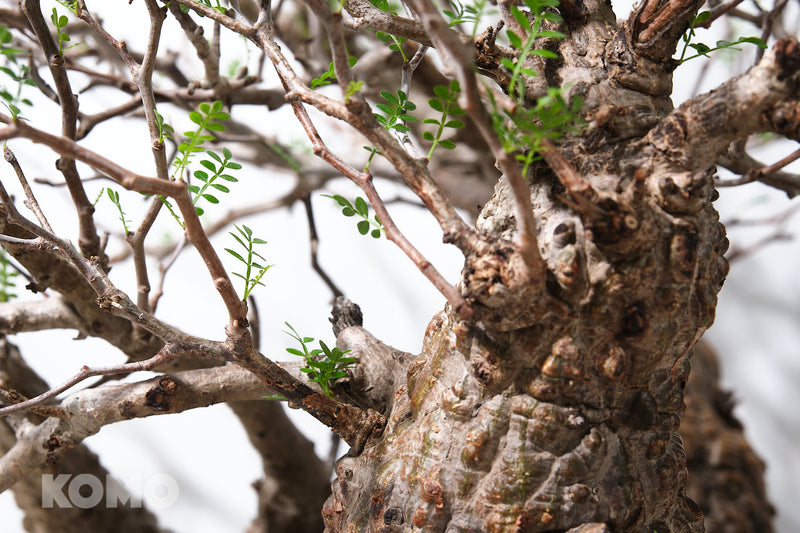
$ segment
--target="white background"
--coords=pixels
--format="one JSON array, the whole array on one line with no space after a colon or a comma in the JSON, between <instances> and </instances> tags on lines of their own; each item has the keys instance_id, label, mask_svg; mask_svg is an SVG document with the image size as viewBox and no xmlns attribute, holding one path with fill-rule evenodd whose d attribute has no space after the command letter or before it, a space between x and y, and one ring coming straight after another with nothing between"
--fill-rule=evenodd
<instances>
[{"instance_id":1,"label":"white background","mask_svg":"<svg viewBox=\"0 0 800 533\"><path fill-rule=\"evenodd\" d=\"M800 454L797 450L800 422L794 408L800 401L800 356L799 254L793 241L771 245L734 264L720 297L717 320L707 336L720 353L723 381L739 402L735 412L743 420L751 443L766 461L770 495L777 508L777 532L800 532L800 511L794 502L800 491ZM109 426L85 443L100 455L104 465L123 482L133 483L149 476L167 473L177 480L181 493L176 505L157 511L162 526L180 532L242 532L255 513L256 499L251 483L261 477L261 465L238 422L225 405ZM376 241L357 235L353 220L341 217L330 199L314 198L321 241L320 260L332 278L364 311L365 327L382 340L405 351L418 352L427 321L443 304L443 299L403 255L386 240ZM305 213L300 206L251 218L243 221L268 241L265 254L273 266L264 279L266 285L255 292L262 318L263 352L282 360L291 340L281 332L287 320L302 334L332 341L328 318L330 293L309 267ZM166 293L159 307L159 315L187 331L222 339L226 313L196 253L187 251L180 258L167 278ZM27 361L52 384L62 381L85 364L96 365L123 361L123 356L105 343L90 339L73 342L74 331L14 335ZM83 142L134 170L152 175L146 131L140 120L100 126ZM395 203L390 210L404 232L451 281L457 279L461 264L458 251L441 243L441 231L422 209ZM717 206L724 219L772 216L791 205L784 194L757 184L722 190ZM90 9L103 9L108 30L139 50L147 25L143 3L124 0L88 1ZM242 181L224 201L229 205L276 197L290 188L293 180L247 167L239 176ZM281 134L281 141L307 144L288 112L268 114L252 109L238 108L235 116ZM74 228L76 223L65 191L42 188L36 192L55 228ZM29 175L60 179L43 151L23 141L11 143ZM703 60L694 60L675 72L676 104L690 96ZM3 531L22 532L21 517L9 490L0 495ZM304 413L290 411L317 444L317 452L326 457L329 440L326 430ZM25 112L37 126L58 132L58 110L53 104L45 103ZM730 76L736 56L732 60L713 67L701 90L708 90ZM93 94L81 100L82 109L96 112L120 101L118 97ZM732 246L745 248L770 228L731 231ZM97 205L104 229L119 233L116 211L106 200ZM134 290L130 265L115 265L111 278L125 290ZM182 47L175 22L167 20L164 50ZM165 220L155 229L158 239L174 239L180 232L172 220ZM185 116L167 107L161 111L179 132L189 127ZM144 208L144 203L123 192L123 203L133 221ZM228 57L243 57L245 44L236 38L222 41ZM330 184L329 191L353 198L357 191L342 179ZM786 143L763 156L768 162L795 149ZM10 169L0 167L0 176L8 188L14 182ZM394 186L378 181L378 188L387 198L395 195ZM219 250L230 245L230 238L222 234L213 239ZM86 187L91 197L108 183L92 182ZM800 227L796 216L785 229L794 236ZM626 17L629 5L616 6L617 16ZM201 76L197 63L185 62L189 71ZM335 130L325 137L335 147ZM698 36L707 43L722 36ZM43 1L43 10L48 14L51 4Z\"/></svg>"}]
</instances>

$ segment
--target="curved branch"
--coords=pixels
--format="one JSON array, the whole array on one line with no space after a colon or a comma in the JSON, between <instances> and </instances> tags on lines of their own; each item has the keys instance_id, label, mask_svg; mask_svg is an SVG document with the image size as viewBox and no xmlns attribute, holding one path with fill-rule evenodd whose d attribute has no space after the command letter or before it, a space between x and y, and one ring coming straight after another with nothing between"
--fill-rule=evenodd
<instances>
[{"instance_id":1,"label":"curved branch","mask_svg":"<svg viewBox=\"0 0 800 533\"><path fill-rule=\"evenodd\" d=\"M723 84L713 91L688 101L661 121L648 135L649 142L671 159L687 170L705 169L718 160L728 149L731 142L757 132L772 131L792 137L800 135L800 107L795 96L800 77L800 44L795 40L786 38L778 41L761 61L747 72Z\"/></svg>"}]
</instances>

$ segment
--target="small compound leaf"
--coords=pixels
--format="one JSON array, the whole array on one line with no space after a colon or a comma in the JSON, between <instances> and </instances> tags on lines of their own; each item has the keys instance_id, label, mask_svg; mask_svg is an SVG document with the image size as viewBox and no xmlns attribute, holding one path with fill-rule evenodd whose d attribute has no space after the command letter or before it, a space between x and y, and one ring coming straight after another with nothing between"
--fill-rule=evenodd
<instances>
[{"instance_id":1,"label":"small compound leaf","mask_svg":"<svg viewBox=\"0 0 800 533\"><path fill-rule=\"evenodd\" d=\"M506 32L510 43L513 47L518 49L522 49L523 45L521 38L517 34L510 30L507 30Z\"/></svg>"},{"instance_id":2,"label":"small compound leaf","mask_svg":"<svg viewBox=\"0 0 800 533\"><path fill-rule=\"evenodd\" d=\"M368 206L365 200L361 197L356 197L355 202L355 208L357 212L361 215L366 217L368 214Z\"/></svg>"},{"instance_id":3,"label":"small compound leaf","mask_svg":"<svg viewBox=\"0 0 800 533\"><path fill-rule=\"evenodd\" d=\"M705 23L709 19L711 15L711 11L704 11L697 14L691 22L692 26L696 26Z\"/></svg>"},{"instance_id":4,"label":"small compound leaf","mask_svg":"<svg viewBox=\"0 0 800 533\"><path fill-rule=\"evenodd\" d=\"M444 107L441 100L440 100L436 98L432 98L427 102L429 102L429 106L436 111L440 112L444 112Z\"/></svg>"}]
</instances>

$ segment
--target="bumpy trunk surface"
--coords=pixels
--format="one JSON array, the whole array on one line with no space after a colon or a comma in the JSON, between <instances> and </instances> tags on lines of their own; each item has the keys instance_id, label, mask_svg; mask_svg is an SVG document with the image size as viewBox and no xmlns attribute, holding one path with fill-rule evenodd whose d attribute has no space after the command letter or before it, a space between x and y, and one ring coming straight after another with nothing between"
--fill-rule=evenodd
<instances>
[{"instance_id":1,"label":"bumpy trunk surface","mask_svg":"<svg viewBox=\"0 0 800 533\"><path fill-rule=\"evenodd\" d=\"M339 460L332 494L324 511L328 531L565 532L703 532L702 512L685 496L686 460L678 430L692 345L713 320L716 295L727 272L725 235L713 206L713 167L691 161L694 156L683 154L670 115L671 61L668 56L655 60L631 53L630 26L618 27L607 4L594 5L584 24L571 27L568 39L552 43L564 60L556 67L546 69L541 84L566 86L584 98L588 127L562 144L560 151L590 188L570 191L543 162L532 168L530 183L540 251L548 270L539 280L519 277L520 258L512 242L517 228L509 186L502 180L477 222L488 243L485 252L467 258L461 281L461 292L482 309L479 320L466 322L449 309L434 317L427 330L422 354L401 369L384 434L368 443L361 453ZM491 54L485 54L480 67L492 70ZM534 97L538 94L535 79L528 86Z\"/></svg>"}]
</instances>

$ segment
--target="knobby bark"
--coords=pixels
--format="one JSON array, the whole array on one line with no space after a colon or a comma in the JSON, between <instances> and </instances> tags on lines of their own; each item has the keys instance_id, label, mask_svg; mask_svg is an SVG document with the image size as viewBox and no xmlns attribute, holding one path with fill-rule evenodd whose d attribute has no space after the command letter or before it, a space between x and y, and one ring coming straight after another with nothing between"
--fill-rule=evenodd
<instances>
[{"instance_id":1,"label":"knobby bark","mask_svg":"<svg viewBox=\"0 0 800 533\"><path fill-rule=\"evenodd\" d=\"M795 40L780 40L762 62L743 75L673 111L669 97L676 30L699 6L685 4L658 28L643 21L646 2L630 21L618 27L608 5L591 3L586 14L569 24L567 40L552 44L564 60L544 73L547 84L564 86L584 98L589 130L564 142L560 150L581 181L571 182L543 163L533 167L530 179L539 250L547 265L546 275L526 279L514 240L517 230L510 187L502 179L476 225L490 239L486 251L467 256L459 288L480 311L477 322L463 321L449 308L429 323L422 353L406 366L398 365L399 387L392 389L384 378L369 385L386 387L383 397L390 400L386 430L357 453L338 462L333 492L324 510L328 531L549 532L553 531L704 532L702 509L687 496L686 454L678 432L693 345L713 320L717 293L729 269L723 255L729 244L714 208L714 163L737 137L772 128L768 122L781 105L796 110L800 48ZM797 132L796 112L785 129ZM490 55L483 67L493 69Z\"/></svg>"},{"instance_id":2,"label":"knobby bark","mask_svg":"<svg viewBox=\"0 0 800 533\"><path fill-rule=\"evenodd\" d=\"M540 74L524 78L525 100L518 103L476 81L475 69L508 91L510 72L499 60L519 54L496 43L499 26L474 39L449 29L430 0L409 0L409 18L384 12L361 0L343 2L348 18L315 0L305 1L327 37L338 83L359 79L348 65L348 48L360 46L343 30L380 29L415 41L415 59L436 46L446 74L458 79L471 127L459 148L472 157L453 168L469 170L479 191L467 191L445 158L431 162L379 124L361 90L340 101L310 88L278 43L290 43L297 61L310 68L327 55L305 49L267 2L222 12L193 0L175 0L167 6L144 0L152 21L146 53L133 54L79 1L76 10L92 36L121 57L133 80L95 72L59 53L36 0L22 0L18 12L0 10L3 20L31 39L30 56L51 71L56 91L37 78L42 93L63 105L61 137L1 114L2 138L26 137L56 150L79 217L80 255L36 212L40 226L21 215L1 185L0 241L32 278L32 289L58 291L47 304L4 306L0 319L2 333L66 326L104 339L150 369L175 371L147 381L86 389L53 403L38 402L26 415L8 405L9 425L0 426L0 490L13 486L32 530L52 528L59 519L70 532L77 517L41 512L35 496L42 490L32 475L44 466L101 474L105 471L81 443L105 425L132 418L171 413L229 401L263 460L264 479L257 483L259 511L250 531L319 531L323 522L327 532L520 532L575 533L702 532L731 527L768 532L771 509L765 502L761 464L747 447L724 394L715 385L716 368L705 351L687 402L692 411L680 425L694 345L714 318L717 293L727 273L727 240L714 207L715 163L754 166L732 147L752 133L769 131L800 141L800 44L781 38L750 71L674 109L671 99L675 46L700 6L699 0L643 1L622 24L604 0L562 1L558 9L565 21L544 26L567 34L565 39L541 38L535 45L558 53L556 61L532 55L525 66ZM339 172L359 186L382 221L387 235L449 302L427 327L422 352L416 356L389 347L362 329L360 310L342 300L336 302L333 323L339 346L358 356L359 363L331 399L299 379L299 368L275 364L258 352L257 321L237 294L208 236L238 217L303 201L307 209L313 265L335 294L341 292L318 263L310 193ZM215 225L202 225L183 179L168 179L164 144L155 121L155 101L189 103L213 99L232 105L290 106L327 170L296 161L274 142L242 124L227 142L252 142L263 152L250 160L292 168L299 178L294 189L279 200L234 211ZM136 233L126 236L137 271L137 303L114 286L75 161L84 162L125 188L171 198L184 217L187 242L199 253L230 316L224 343L188 335L155 317L160 291L151 297L143 242L162 204L154 202ZM445 241L457 246L466 258L459 283L450 284L395 225L367 169L360 170L328 148L306 107L344 121L366 137L392 166L390 178L406 183L439 223ZM532 106L553 87L583 100L584 126L567 134L557 145L548 141L526 177L492 130L484 102L489 91L503 107ZM78 143L97 124L140 105L151 136L157 178L135 173ZM328 425L353 447L336 465L332 492L325 503L328 470L278 407L255 401L276 392ZM220 75L219 33L223 27L249 39L275 67L283 90L249 88L259 77ZM205 79L191 83L176 66L156 62L162 22L176 18L202 65ZM97 84L115 85L134 99L103 114L84 116L72 94L68 69L82 70ZM47 389L28 369L26 377L0 380L4 403L18 403ZM158 530L148 510L96 513L94 530L122 516L134 531ZM495 175L494 162L504 174L472 227L454 207L472 208ZM795 175L762 171L764 181L796 194ZM201 14L215 26L211 42L182 7ZM423 90L445 79L421 67L416 75ZM180 87L153 88L153 68L163 73ZM379 80L380 55L357 66ZM146 367L130 364L95 372L108 375ZM403 64L402 86L410 85L413 61ZM698 474L687 481L687 458ZM499 3L507 16L512 2Z\"/></svg>"}]
</instances>

